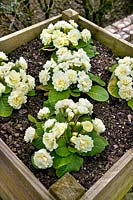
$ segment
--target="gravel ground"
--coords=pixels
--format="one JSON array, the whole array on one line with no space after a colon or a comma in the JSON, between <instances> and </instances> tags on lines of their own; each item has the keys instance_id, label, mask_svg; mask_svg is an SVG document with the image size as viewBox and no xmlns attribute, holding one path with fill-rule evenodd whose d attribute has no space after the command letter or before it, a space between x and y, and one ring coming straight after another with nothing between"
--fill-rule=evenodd
<instances>
[{"instance_id":1,"label":"gravel ground","mask_svg":"<svg viewBox=\"0 0 133 200\"><path fill-rule=\"evenodd\" d=\"M94 101L90 100L94 105L94 110L93 117L97 117L101 118L106 126L106 131L102 135L108 140L109 144L105 151L100 155L95 156L91 157L86 157L83 166L79 172L73 172L72 175L87 189L101 177L129 148L133 147L132 133L133 135L133 129L132 125L128 122L128 117L132 115L132 111L128 107L124 101L116 99L110 97L109 101L104 103L92 102ZM0 118L0 136L3 140L11 149L28 167L35 175L45 186L47 189L53 183L57 180L54 169L41 170L35 170L31 164L30 158L35 149L30 144L26 144L23 139L26 128L31 125L27 118L28 113L29 113L36 117L36 115L40 108L42 108L43 100L45 99L42 91L38 91L36 97L29 98L27 103L23 105L21 109L13 112L13 115L9 118ZM42 66L50 56L50 54L38 51L42 45L39 39L35 39L26 45L24 45L12 52L9 58L11 61L15 61L17 59L22 55L28 62L28 73L36 78L36 82L38 85L38 74L42 67ZM117 58L113 55L111 51L102 45L95 41L94 42L100 54L95 57L96 58L91 59L92 69L93 72L97 72L104 80L107 83L111 74L108 71L109 66L116 62Z\"/></svg>"}]
</instances>

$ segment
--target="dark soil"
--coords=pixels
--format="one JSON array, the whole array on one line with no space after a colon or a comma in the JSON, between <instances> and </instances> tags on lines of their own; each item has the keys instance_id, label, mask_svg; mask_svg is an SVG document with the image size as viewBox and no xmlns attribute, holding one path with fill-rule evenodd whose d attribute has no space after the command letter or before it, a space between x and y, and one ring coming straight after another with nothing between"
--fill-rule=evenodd
<instances>
[{"instance_id":1,"label":"dark soil","mask_svg":"<svg viewBox=\"0 0 133 200\"><path fill-rule=\"evenodd\" d=\"M91 157L86 157L84 161L84 165L79 172L73 172L72 175L87 189L99 179L120 157L129 149L133 146L133 142L132 138L133 132L133 127L129 121L128 122L128 117L133 114L133 113L127 106L125 101L120 100L110 97L109 101L105 103L94 102L90 100L94 105L94 110L93 117L97 117L103 120L103 121L106 126L106 131L102 135L109 141L109 145L103 153L99 155ZM31 156L35 150L33 146L30 144L25 143L24 139L23 139L26 128L31 125L27 118L28 112L36 117L36 115L40 108L42 108L43 102L45 98L42 91L37 91L37 96L29 98L27 103L19 110L14 111L12 116L8 118L0 118L0 136L3 140L10 148L27 166L44 185L47 189L53 183L57 180L54 169L40 170L36 170L31 164L30 160ZM22 55L28 62L28 73L36 78L36 83L38 83L38 72L42 69L42 65L46 62L50 55L39 51L42 45L39 39L35 39L26 45L24 45L13 52L9 57L10 61L14 61ZM92 71L98 73L104 80L107 83L111 74L108 72L108 68L114 63L115 63L117 58L113 55L111 51L102 45L95 41L95 44L100 54L91 60L92 67Z\"/></svg>"}]
</instances>

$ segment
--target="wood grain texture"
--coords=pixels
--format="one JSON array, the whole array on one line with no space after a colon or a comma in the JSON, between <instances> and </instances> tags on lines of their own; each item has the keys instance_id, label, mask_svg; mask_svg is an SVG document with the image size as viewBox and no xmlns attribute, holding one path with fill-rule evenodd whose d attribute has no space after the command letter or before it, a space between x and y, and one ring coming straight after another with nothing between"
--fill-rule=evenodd
<instances>
[{"instance_id":1,"label":"wood grain texture","mask_svg":"<svg viewBox=\"0 0 133 200\"><path fill-rule=\"evenodd\" d=\"M80 200L121 200L123 197L133 185L133 149L130 149L109 169L95 184L84 194Z\"/></svg>"},{"instance_id":2,"label":"wood grain texture","mask_svg":"<svg viewBox=\"0 0 133 200\"><path fill-rule=\"evenodd\" d=\"M45 188L39 181L30 171L15 155L7 146L1 139L0 142L0 196L5 200L47 200L54 199ZM73 16L74 12L69 11L68 18L65 10L65 14L54 17L24 29L1 38L0 39L0 51L5 51L3 52L8 53L25 43L30 41L39 35L43 28L47 27L49 23L58 21L64 16L67 20L71 18L71 14L77 21L81 26L90 30L94 38L98 40L103 44L112 49L113 52L118 56L133 56L133 45L128 42L121 40L117 38L112 34L100 27L80 16L76 12ZM90 188L80 200L120 200L128 190L133 184L133 150L129 150L100 180Z\"/></svg>"},{"instance_id":3,"label":"wood grain texture","mask_svg":"<svg viewBox=\"0 0 133 200\"><path fill-rule=\"evenodd\" d=\"M88 20L80 16L79 16L78 20L78 24L82 25L81 26L81 27L86 28L90 30L93 37L94 38L112 50L115 55L120 56L132 56L133 58L133 44L130 43L122 39L119 39L111 33L103 28L100 27Z\"/></svg>"},{"instance_id":4,"label":"wood grain texture","mask_svg":"<svg viewBox=\"0 0 133 200\"><path fill-rule=\"evenodd\" d=\"M55 200L52 196L48 191L39 181L31 172L16 156L2 140L0 138L0 197L5 200Z\"/></svg>"},{"instance_id":5,"label":"wood grain texture","mask_svg":"<svg viewBox=\"0 0 133 200\"><path fill-rule=\"evenodd\" d=\"M56 22L61 19L62 15L57 15L59 16L53 17L51 18L36 24L23 29L16 32L10 34L1 38L0 39L0 51L2 51L6 53L9 53L14 50L18 47L32 40L38 36L40 36L39 35L43 29L44 28L48 26L49 24L53 22L53 23Z\"/></svg>"}]
</instances>

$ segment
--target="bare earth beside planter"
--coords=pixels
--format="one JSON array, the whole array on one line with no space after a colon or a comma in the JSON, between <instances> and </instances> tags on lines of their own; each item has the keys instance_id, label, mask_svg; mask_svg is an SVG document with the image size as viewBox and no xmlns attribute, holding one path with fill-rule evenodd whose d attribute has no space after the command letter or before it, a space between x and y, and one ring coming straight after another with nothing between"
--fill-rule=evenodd
<instances>
[{"instance_id":1,"label":"bare earth beside planter","mask_svg":"<svg viewBox=\"0 0 133 200\"><path fill-rule=\"evenodd\" d=\"M97 103L92 101L94 104L94 117L98 117L101 118L106 126L106 130L104 135L109 142L109 145L103 154L92 157L86 158L83 166L79 172L72 172L73 176L87 189L101 177L122 155L129 149L133 146L132 140L132 136L133 128L131 124L128 120L128 116L132 114L132 112L127 106L125 101L110 98L109 102L103 103ZM39 171L34 169L31 165L30 158L31 155L34 151L33 147L23 141L24 133L25 129L31 124L27 120L27 114L29 113L35 116L38 111L41 107L44 99L43 92L37 91L38 95L29 99L26 105L25 105L18 111L14 111L14 112L11 118L0 118L0 135L3 140L10 148L30 169L43 184L48 188L53 183L57 180L55 173L52 169L43 170ZM10 58L12 61L16 60L19 56L23 56L28 61L29 65L28 73L36 78L38 84L38 73L43 65L49 57L49 54L45 54L37 50L41 47L40 39L35 39L28 44L18 48L18 49L11 53ZM91 63L93 67L92 66L92 71L98 73L103 78L105 82L108 82L110 75L108 69L112 64L116 62L116 56L113 55L110 49L108 49L102 45L95 41L97 48L100 53L99 55L92 59Z\"/></svg>"}]
</instances>

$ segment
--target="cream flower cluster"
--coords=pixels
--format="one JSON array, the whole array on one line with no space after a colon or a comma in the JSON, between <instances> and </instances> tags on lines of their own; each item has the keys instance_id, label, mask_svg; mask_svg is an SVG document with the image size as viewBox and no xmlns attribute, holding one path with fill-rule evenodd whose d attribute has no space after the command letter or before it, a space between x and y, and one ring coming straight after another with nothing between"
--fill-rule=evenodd
<instances>
[{"instance_id":1,"label":"cream flower cluster","mask_svg":"<svg viewBox=\"0 0 133 200\"><path fill-rule=\"evenodd\" d=\"M77 46L80 39L81 39L85 42L87 42L90 40L91 36L91 34L89 30L85 29L84 28L82 32L81 33L78 29L77 30L78 26L74 21L75 20L71 20L68 22L67 22L63 20L58 22L54 24L51 23L48 27L47 29L43 29L42 34L41 32L40 39L41 39L44 46L49 46L51 45L58 49L62 47L71 45L76 46Z\"/></svg>"},{"instance_id":2,"label":"cream flower cluster","mask_svg":"<svg viewBox=\"0 0 133 200\"><path fill-rule=\"evenodd\" d=\"M125 58L121 59L118 61L118 65L114 72L115 75L118 79L117 86L118 84L119 91L118 93L122 99L124 99L128 101L129 100L133 97L133 58L127 57L123 57Z\"/></svg>"},{"instance_id":3,"label":"cream flower cluster","mask_svg":"<svg viewBox=\"0 0 133 200\"><path fill-rule=\"evenodd\" d=\"M26 103L27 99L26 94L27 96L28 92L35 88L35 79L31 76L26 74L27 64L26 60L22 57L18 58L20 59L15 62L17 63L7 62L9 63L4 62L8 60L8 59L6 55L2 52L0 52L0 92L0 96L5 92L6 88L7 87L11 88L11 90L8 100L9 105L16 109L17 109L21 108L22 104Z\"/></svg>"},{"instance_id":4,"label":"cream flower cluster","mask_svg":"<svg viewBox=\"0 0 133 200\"><path fill-rule=\"evenodd\" d=\"M53 86L56 91L63 91L68 89L71 85L76 84L79 89L79 91L84 92L84 93L89 91L90 90L92 85L92 81L87 73L89 72L91 68L90 59L82 48L77 51L75 51L71 52L67 47L61 47L56 53L57 57L57 61L55 62L52 57L50 61L49 59L43 67L45 69L43 70L39 73L39 79L41 84L45 86L46 85L51 82L52 82Z\"/></svg>"},{"instance_id":5,"label":"cream flower cluster","mask_svg":"<svg viewBox=\"0 0 133 200\"><path fill-rule=\"evenodd\" d=\"M61 138L62 139L66 140L66 145L71 146L71 147L76 149L77 153L86 153L92 150L94 146L94 141L90 135L88 135L95 131L97 135L105 131L105 127L102 121L103 120L97 119L99 118L91 119L90 117L93 111L93 106L87 99L81 98L80 98L78 102L75 103L72 99L66 99L58 101L55 105L55 114L51 116L50 111L48 107L44 107L44 108L39 110L38 114L38 118L45 121L41 121L42 127L42 135L41 133L42 140L42 144L45 146L33 155L33 161L36 167L44 169L52 166L54 157L51 156L53 151L57 151L60 147L58 142ZM40 139L40 133L38 136L38 131L32 127L28 127L25 132L24 140L31 143L37 139L39 137ZM89 118L87 121L86 117L85 120L80 121L80 117L84 117L84 116L88 116ZM64 118L62 123L59 118L63 116ZM69 131L69 138L67 135ZM59 116L60 114L60 117L56 117Z\"/></svg>"}]
</instances>

